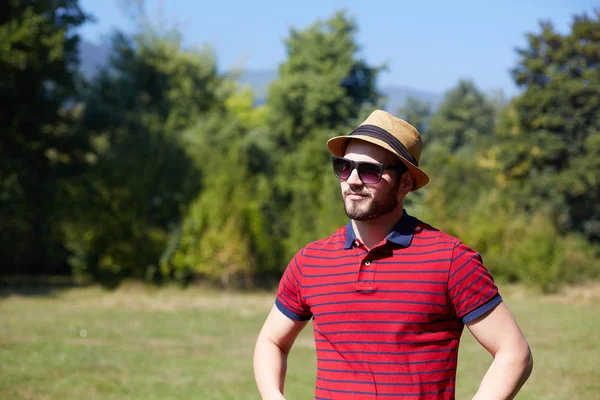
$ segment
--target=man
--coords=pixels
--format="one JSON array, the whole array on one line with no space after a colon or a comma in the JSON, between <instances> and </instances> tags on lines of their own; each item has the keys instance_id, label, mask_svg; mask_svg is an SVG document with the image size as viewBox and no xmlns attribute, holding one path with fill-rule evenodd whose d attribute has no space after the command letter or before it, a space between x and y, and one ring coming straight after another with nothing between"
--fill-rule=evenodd
<instances>
[{"instance_id":1,"label":"man","mask_svg":"<svg viewBox=\"0 0 600 400\"><path fill-rule=\"evenodd\" d=\"M280 283L276 301L258 337L254 355L254 368L257 385L263 399L282 399L288 354L297 335L312 317L317 355L316 399L454 399L458 346L464 324L494 359L473 399L512 399L532 372L532 357L528 344L478 254L460 241L408 215L403 208L403 200L410 191L418 190L428 183L429 178L418 166L421 149L421 135L409 124L383 111L374 111L351 135L331 138L326 144L333 155L333 172L340 180L345 210L351 222L329 237L309 244L295 255L286 269Z\"/></svg>"}]
</instances>

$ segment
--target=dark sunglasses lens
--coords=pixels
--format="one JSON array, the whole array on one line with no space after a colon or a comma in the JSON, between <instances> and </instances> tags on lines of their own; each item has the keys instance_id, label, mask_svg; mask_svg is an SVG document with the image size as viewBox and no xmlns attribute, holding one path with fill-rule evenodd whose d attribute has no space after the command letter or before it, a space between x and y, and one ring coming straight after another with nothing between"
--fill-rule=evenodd
<instances>
[{"instance_id":1,"label":"dark sunglasses lens","mask_svg":"<svg viewBox=\"0 0 600 400\"><path fill-rule=\"evenodd\" d=\"M359 177L363 183L376 183L380 180L381 176L381 168L377 165L368 163L360 164L358 169L358 173Z\"/></svg>"},{"instance_id":2,"label":"dark sunglasses lens","mask_svg":"<svg viewBox=\"0 0 600 400\"><path fill-rule=\"evenodd\" d=\"M341 158L337 158L333 160L333 167L335 176L340 179L347 179L350 175L352 171L352 168L351 163L347 160Z\"/></svg>"}]
</instances>

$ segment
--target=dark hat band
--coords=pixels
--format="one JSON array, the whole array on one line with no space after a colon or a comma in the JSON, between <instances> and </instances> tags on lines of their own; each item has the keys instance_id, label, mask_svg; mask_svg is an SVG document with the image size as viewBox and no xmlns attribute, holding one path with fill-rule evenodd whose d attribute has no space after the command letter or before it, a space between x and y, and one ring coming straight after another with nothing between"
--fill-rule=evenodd
<instances>
[{"instance_id":1,"label":"dark hat band","mask_svg":"<svg viewBox=\"0 0 600 400\"><path fill-rule=\"evenodd\" d=\"M368 124L365 124L360 126L350 133L349 136L356 135L366 136L376 138L382 140L398 153L398 154L406 159L414 165L418 167L418 163L416 159L411 155L401 141L385 130L377 126Z\"/></svg>"}]
</instances>

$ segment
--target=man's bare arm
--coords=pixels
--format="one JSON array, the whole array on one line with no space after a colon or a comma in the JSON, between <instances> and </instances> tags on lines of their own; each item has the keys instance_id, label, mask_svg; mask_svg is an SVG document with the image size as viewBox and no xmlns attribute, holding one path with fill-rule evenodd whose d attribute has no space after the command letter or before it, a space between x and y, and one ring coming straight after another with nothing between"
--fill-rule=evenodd
<instances>
[{"instance_id":1,"label":"man's bare arm","mask_svg":"<svg viewBox=\"0 0 600 400\"><path fill-rule=\"evenodd\" d=\"M286 371L288 354L297 336L306 325L308 321L294 321L286 316L274 305L260 332L256 343L253 362L255 379L260 393L263 400L280 399L284 399L283 394L283 390Z\"/></svg>"},{"instance_id":2,"label":"man's bare arm","mask_svg":"<svg viewBox=\"0 0 600 400\"><path fill-rule=\"evenodd\" d=\"M476 339L495 359L485 375L473 400L509 400L514 398L531 373L533 366L533 358L528 343L510 311L504 303L501 303L488 314L467 324L468 328Z\"/></svg>"}]
</instances>

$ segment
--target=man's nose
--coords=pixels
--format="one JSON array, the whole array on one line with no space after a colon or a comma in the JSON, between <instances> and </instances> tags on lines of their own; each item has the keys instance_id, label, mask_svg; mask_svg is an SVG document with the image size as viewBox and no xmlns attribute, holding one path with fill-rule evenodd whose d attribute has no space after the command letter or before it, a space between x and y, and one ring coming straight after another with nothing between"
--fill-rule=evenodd
<instances>
[{"instance_id":1,"label":"man's nose","mask_svg":"<svg viewBox=\"0 0 600 400\"><path fill-rule=\"evenodd\" d=\"M358 175L357 168L353 169L350 175L347 180L346 180L349 185L354 186L362 186L363 184Z\"/></svg>"}]
</instances>

